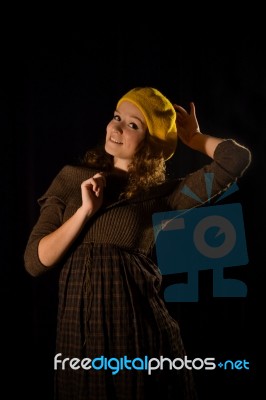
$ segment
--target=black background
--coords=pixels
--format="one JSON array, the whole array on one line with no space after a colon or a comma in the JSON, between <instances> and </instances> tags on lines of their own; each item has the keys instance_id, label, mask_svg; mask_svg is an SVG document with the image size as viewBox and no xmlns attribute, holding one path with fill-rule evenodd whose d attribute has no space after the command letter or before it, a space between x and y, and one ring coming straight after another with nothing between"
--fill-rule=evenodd
<instances>
[{"instance_id":1,"label":"black background","mask_svg":"<svg viewBox=\"0 0 266 400\"><path fill-rule=\"evenodd\" d=\"M175 24L164 19L167 27L160 25L160 15L154 20L142 18L141 14L129 12L122 22L112 16L106 25L96 16L73 27L71 19L65 24L35 17L35 24L25 18L20 25L11 21L1 35L2 62L1 67L1 228L2 233L1 270L1 362L4 372L1 376L1 390L8 390L8 398L18 391L29 399L34 398L52 400L52 381L56 314L57 272L53 271L40 279L31 278L24 270L23 255L29 234L38 216L37 198L44 192L59 169L68 163L76 162L86 149L104 139L106 125L112 117L117 100L128 90L136 86L153 86L162 91L170 100L187 108L190 101L194 101L202 132L222 137L231 137L250 148L253 157L251 165L239 182L239 191L229 200L242 203L249 259L248 265L231 268L224 275L244 280L248 287L247 298L212 298L211 271L199 272L199 286L200 298L198 303L168 304L170 312L178 319L188 353L193 357L214 357L218 360L246 360L250 362L250 370L226 371L221 370L196 372L195 376L199 393L199 400L222 398L256 398L262 320L261 301L263 268L262 247L264 240L265 212L263 208L265 187L265 158L266 64L263 37L258 30L250 31L248 21L257 24L253 17L240 26L231 21L230 30L227 19L217 27L215 15L203 29L199 24L193 31L191 21L187 16L187 28L180 29L180 14ZM168 164L169 173L180 177L206 162L203 156L194 153L179 143L176 154Z\"/></svg>"}]
</instances>

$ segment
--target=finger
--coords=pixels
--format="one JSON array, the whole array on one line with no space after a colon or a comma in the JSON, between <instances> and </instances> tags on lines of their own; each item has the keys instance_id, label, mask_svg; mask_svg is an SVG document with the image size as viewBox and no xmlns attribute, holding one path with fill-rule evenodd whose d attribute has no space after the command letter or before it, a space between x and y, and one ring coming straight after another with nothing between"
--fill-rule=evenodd
<instances>
[{"instance_id":1,"label":"finger","mask_svg":"<svg viewBox=\"0 0 266 400\"><path fill-rule=\"evenodd\" d=\"M99 179L105 188L106 184L106 179L104 174L102 173L104 172L100 172L96 174L92 177L94 178L97 179L95 178Z\"/></svg>"},{"instance_id":2,"label":"finger","mask_svg":"<svg viewBox=\"0 0 266 400\"><path fill-rule=\"evenodd\" d=\"M180 112L182 114L187 114L187 111L182 107L176 104L174 104L173 107L174 107L176 111Z\"/></svg>"},{"instance_id":3,"label":"finger","mask_svg":"<svg viewBox=\"0 0 266 400\"><path fill-rule=\"evenodd\" d=\"M94 192L96 192L99 186L95 179L93 178L89 178L89 179L83 182L82 185L84 187L87 189L89 189L93 191Z\"/></svg>"},{"instance_id":4,"label":"finger","mask_svg":"<svg viewBox=\"0 0 266 400\"><path fill-rule=\"evenodd\" d=\"M92 189L96 196L99 197L101 193L101 192L105 186L105 178L103 176L99 175L97 175L97 177L90 178L92 179L93 186L92 184Z\"/></svg>"},{"instance_id":5,"label":"finger","mask_svg":"<svg viewBox=\"0 0 266 400\"><path fill-rule=\"evenodd\" d=\"M99 180L97 180L93 178L92 179L92 189L97 196L99 196L99 191L100 193L101 186L98 181Z\"/></svg>"},{"instance_id":6,"label":"finger","mask_svg":"<svg viewBox=\"0 0 266 400\"><path fill-rule=\"evenodd\" d=\"M190 114L192 114L195 118L196 116L196 114L194 102L190 102Z\"/></svg>"},{"instance_id":7,"label":"finger","mask_svg":"<svg viewBox=\"0 0 266 400\"><path fill-rule=\"evenodd\" d=\"M177 113L176 116L176 121L178 122L182 122L184 120L184 116L179 113Z\"/></svg>"}]
</instances>

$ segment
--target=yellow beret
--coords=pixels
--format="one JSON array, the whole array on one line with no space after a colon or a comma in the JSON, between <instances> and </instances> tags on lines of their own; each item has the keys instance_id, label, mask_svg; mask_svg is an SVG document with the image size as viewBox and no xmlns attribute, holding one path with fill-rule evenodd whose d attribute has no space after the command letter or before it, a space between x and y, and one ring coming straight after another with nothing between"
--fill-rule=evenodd
<instances>
[{"instance_id":1,"label":"yellow beret","mask_svg":"<svg viewBox=\"0 0 266 400\"><path fill-rule=\"evenodd\" d=\"M149 133L154 139L154 140L163 151L164 160L168 160L174 153L176 148L177 142L176 112L172 104L161 92L154 88L150 87L137 87L128 92L117 102L117 108L121 102L126 101L131 102L140 109L144 116L147 124Z\"/></svg>"}]
</instances>

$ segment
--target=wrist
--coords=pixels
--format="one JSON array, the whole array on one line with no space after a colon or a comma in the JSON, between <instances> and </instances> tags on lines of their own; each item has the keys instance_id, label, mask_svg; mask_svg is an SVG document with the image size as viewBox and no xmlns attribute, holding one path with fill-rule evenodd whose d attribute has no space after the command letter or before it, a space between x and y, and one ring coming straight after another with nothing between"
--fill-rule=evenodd
<instances>
[{"instance_id":1,"label":"wrist","mask_svg":"<svg viewBox=\"0 0 266 400\"><path fill-rule=\"evenodd\" d=\"M81 220L82 221L85 223L90 219L93 214L92 210L87 208L86 209L83 205L77 209L76 214Z\"/></svg>"},{"instance_id":2,"label":"wrist","mask_svg":"<svg viewBox=\"0 0 266 400\"><path fill-rule=\"evenodd\" d=\"M208 156L213 159L215 150L219 143L220 143L224 140L223 139L212 136L205 134L203 134L199 132L199 133L195 135L191 148L200 152Z\"/></svg>"},{"instance_id":3,"label":"wrist","mask_svg":"<svg viewBox=\"0 0 266 400\"><path fill-rule=\"evenodd\" d=\"M206 139L206 135L202 134L202 133L198 131L191 135L191 138L188 144L188 145L191 149L201 151L202 147L204 144Z\"/></svg>"}]
</instances>

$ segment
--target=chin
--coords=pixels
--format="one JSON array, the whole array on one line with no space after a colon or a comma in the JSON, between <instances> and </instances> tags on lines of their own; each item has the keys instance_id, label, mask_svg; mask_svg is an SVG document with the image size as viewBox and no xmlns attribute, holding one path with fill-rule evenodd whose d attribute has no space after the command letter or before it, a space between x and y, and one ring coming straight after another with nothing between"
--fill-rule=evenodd
<instances>
[{"instance_id":1,"label":"chin","mask_svg":"<svg viewBox=\"0 0 266 400\"><path fill-rule=\"evenodd\" d=\"M108 153L110 155L115 156L115 151L109 148L111 147L107 145L109 144L106 143L104 148L107 154Z\"/></svg>"}]
</instances>

